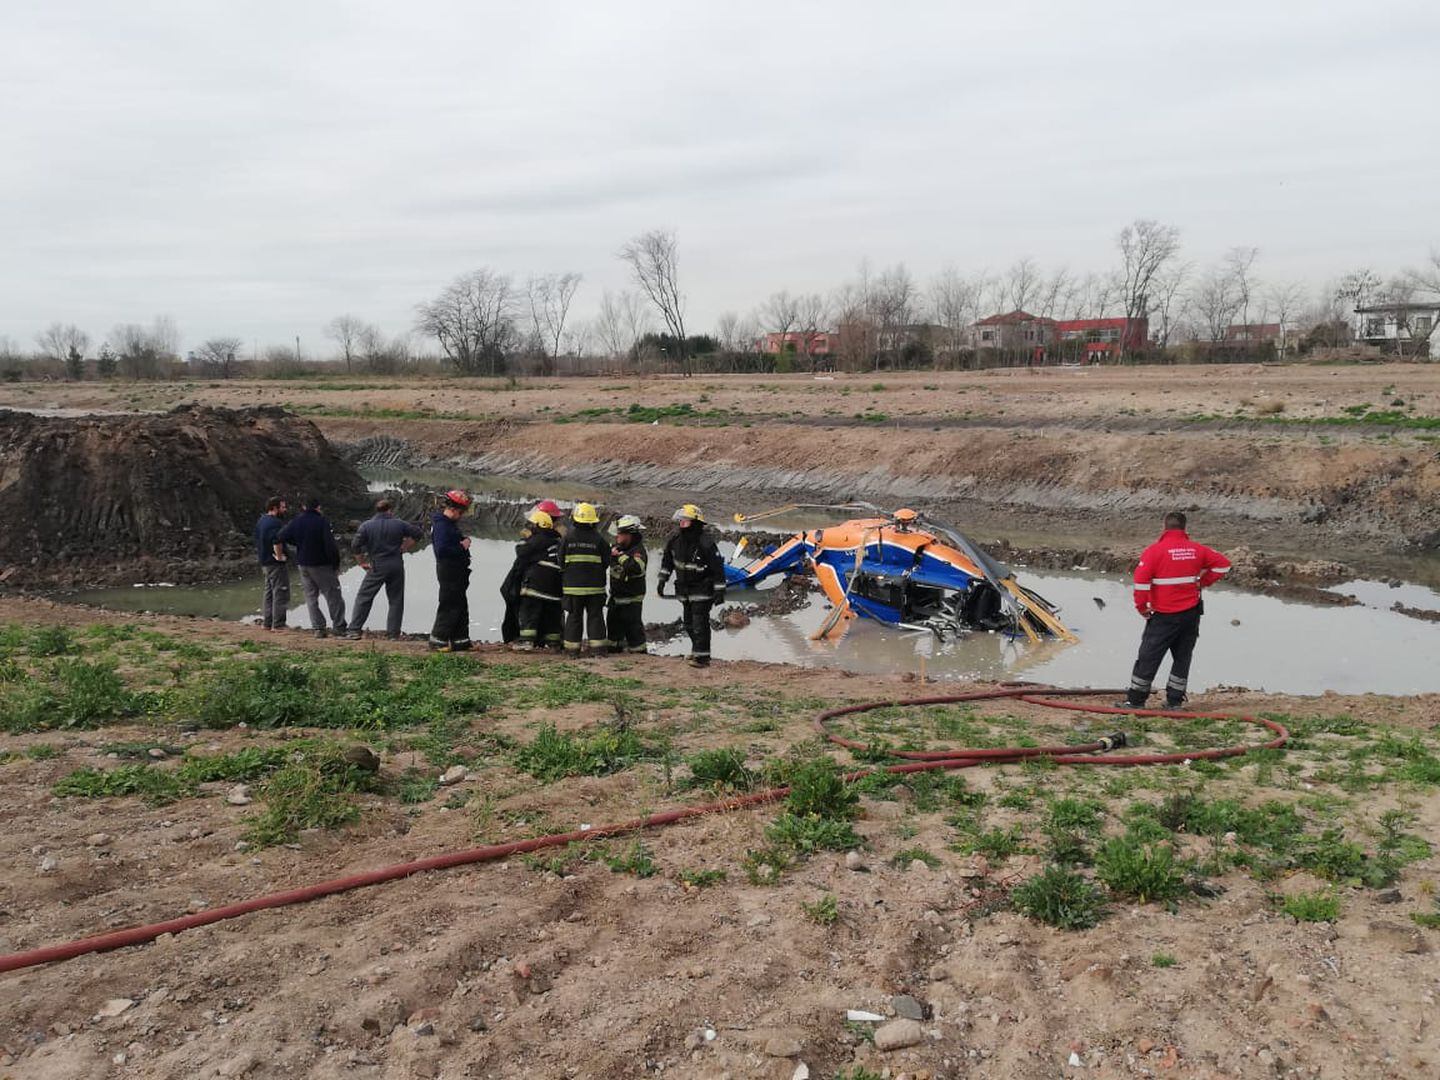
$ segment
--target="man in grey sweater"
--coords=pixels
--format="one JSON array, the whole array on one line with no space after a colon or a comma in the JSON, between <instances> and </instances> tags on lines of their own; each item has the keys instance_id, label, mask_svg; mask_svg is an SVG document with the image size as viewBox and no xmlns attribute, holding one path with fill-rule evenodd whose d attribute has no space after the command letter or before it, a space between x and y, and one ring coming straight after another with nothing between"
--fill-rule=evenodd
<instances>
[{"instance_id":1,"label":"man in grey sweater","mask_svg":"<svg viewBox=\"0 0 1440 1080\"><path fill-rule=\"evenodd\" d=\"M375 515L361 524L352 544L358 562L366 571L357 595L346 638L350 640L360 640L375 597L384 588L388 605L386 637L392 640L399 639L403 620L405 575L403 554L422 538L423 532L419 526L395 517L389 500L381 500L375 505Z\"/></svg>"}]
</instances>

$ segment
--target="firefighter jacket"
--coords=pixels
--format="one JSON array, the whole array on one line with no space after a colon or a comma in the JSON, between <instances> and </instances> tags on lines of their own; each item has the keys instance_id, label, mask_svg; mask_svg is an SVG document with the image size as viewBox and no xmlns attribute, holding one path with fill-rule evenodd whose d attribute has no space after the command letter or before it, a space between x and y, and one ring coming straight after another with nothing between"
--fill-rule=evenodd
<instances>
[{"instance_id":1,"label":"firefighter jacket","mask_svg":"<svg viewBox=\"0 0 1440 1080\"><path fill-rule=\"evenodd\" d=\"M642 541L636 540L628 547L622 550L618 556L613 556L609 568L610 590L610 600L612 604L634 604L643 602L646 589L646 579L648 556Z\"/></svg>"},{"instance_id":2,"label":"firefighter jacket","mask_svg":"<svg viewBox=\"0 0 1440 1080\"><path fill-rule=\"evenodd\" d=\"M520 574L520 594L558 602L561 598L561 570L558 558L558 549L561 539L560 534L553 529L534 528L516 546L515 568Z\"/></svg>"},{"instance_id":3,"label":"firefighter jacket","mask_svg":"<svg viewBox=\"0 0 1440 1080\"><path fill-rule=\"evenodd\" d=\"M1189 611L1201 603L1201 590L1220 580L1231 568L1231 562L1221 553L1191 540L1184 530L1173 529L1164 531L1159 540L1144 550L1134 574L1134 603L1142 615L1152 612L1167 614Z\"/></svg>"},{"instance_id":4,"label":"firefighter jacket","mask_svg":"<svg viewBox=\"0 0 1440 1080\"><path fill-rule=\"evenodd\" d=\"M688 602L709 601L720 603L725 599L726 580L723 560L715 543L701 526L696 525L679 531L667 544L663 554L659 582L662 589L673 573L675 577L675 594L678 599Z\"/></svg>"},{"instance_id":5,"label":"firefighter jacket","mask_svg":"<svg viewBox=\"0 0 1440 1080\"><path fill-rule=\"evenodd\" d=\"M594 525L575 524L560 542L559 560L562 571L563 592L565 596L604 596L606 592L607 569L610 561L610 547Z\"/></svg>"}]
</instances>

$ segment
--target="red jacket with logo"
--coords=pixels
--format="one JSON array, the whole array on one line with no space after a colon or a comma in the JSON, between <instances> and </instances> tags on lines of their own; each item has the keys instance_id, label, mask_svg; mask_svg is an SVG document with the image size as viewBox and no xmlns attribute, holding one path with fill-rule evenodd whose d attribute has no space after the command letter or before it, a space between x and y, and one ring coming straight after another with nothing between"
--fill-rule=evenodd
<instances>
[{"instance_id":1,"label":"red jacket with logo","mask_svg":"<svg viewBox=\"0 0 1440 1080\"><path fill-rule=\"evenodd\" d=\"M1173 529L1164 531L1160 538L1143 552L1134 574L1134 602L1140 613L1177 613L1192 609L1200 603L1200 590L1220 580L1231 569L1231 563L1223 554L1191 540L1184 530Z\"/></svg>"}]
</instances>

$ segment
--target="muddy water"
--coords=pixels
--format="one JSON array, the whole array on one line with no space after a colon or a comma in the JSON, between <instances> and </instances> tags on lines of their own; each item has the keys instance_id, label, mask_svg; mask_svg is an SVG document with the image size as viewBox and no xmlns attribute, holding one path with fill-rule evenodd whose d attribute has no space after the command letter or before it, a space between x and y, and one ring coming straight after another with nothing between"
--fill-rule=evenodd
<instances>
[{"instance_id":1,"label":"muddy water","mask_svg":"<svg viewBox=\"0 0 1440 1080\"><path fill-rule=\"evenodd\" d=\"M1382 582L1358 581L1335 588L1362 601L1353 607L1317 606L1221 588L1210 591L1191 683L1196 690L1223 684L1290 693L1347 692L1415 693L1440 691L1440 624L1419 621L1388 610L1398 600L1410 606L1440 609L1440 593L1416 584L1394 589ZM716 632L714 651L718 657L837 667L863 672L917 672L944 679L1023 677L1063 685L1124 685L1142 627L1124 579L1086 574L1022 573L1020 579L1063 607L1062 616L1081 639L1078 644L1031 644L988 632L940 643L927 633L901 632L861 619L838 642L814 643L809 636L821 624L827 605L818 595L803 608L788 615L756 618L745 628ZM145 587L88 591L74 598L106 607L238 619L255 617L259 600L258 582L203 587ZM474 542L470 596L472 637L498 641L502 611L497 592L513 554L502 527L492 522ZM407 556L406 633L428 632L437 600L433 557L425 549ZM679 618L679 604L650 596L644 609L647 622L663 622ZM341 576L347 603L351 602L364 572L352 567ZM383 628L387 606L382 593L371 612L369 628ZM683 638L652 647L659 653L681 655L687 650ZM302 604L294 606L290 624L309 626ZM730 594L731 602L750 603L756 596L739 589ZM298 580L292 582L293 597L300 600Z\"/></svg>"}]
</instances>

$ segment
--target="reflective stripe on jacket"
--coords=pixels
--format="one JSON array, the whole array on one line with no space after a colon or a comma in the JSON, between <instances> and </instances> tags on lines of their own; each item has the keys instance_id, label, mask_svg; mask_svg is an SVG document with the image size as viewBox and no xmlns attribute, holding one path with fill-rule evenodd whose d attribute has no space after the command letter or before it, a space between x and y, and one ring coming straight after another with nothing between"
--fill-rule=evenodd
<instances>
[{"instance_id":1,"label":"reflective stripe on jacket","mask_svg":"<svg viewBox=\"0 0 1440 1080\"><path fill-rule=\"evenodd\" d=\"M726 585L723 560L715 543L702 527L693 526L682 530L667 543L663 554L660 577L662 586L674 573L676 597L685 600L723 599Z\"/></svg>"},{"instance_id":2,"label":"reflective stripe on jacket","mask_svg":"<svg viewBox=\"0 0 1440 1080\"><path fill-rule=\"evenodd\" d=\"M1134 602L1140 612L1176 613L1190 610L1200 604L1200 591L1220 580L1231 569L1231 563L1223 554L1191 540L1183 530L1165 530L1158 541L1144 550L1134 573Z\"/></svg>"},{"instance_id":3,"label":"reflective stripe on jacket","mask_svg":"<svg viewBox=\"0 0 1440 1080\"><path fill-rule=\"evenodd\" d=\"M567 596L605 596L607 571L610 557L608 544L593 525L579 524L575 526L562 538L559 549L559 562L562 574L563 593Z\"/></svg>"},{"instance_id":4,"label":"reflective stripe on jacket","mask_svg":"<svg viewBox=\"0 0 1440 1080\"><path fill-rule=\"evenodd\" d=\"M552 529L536 529L529 532L516 547L516 558L515 567L520 571L520 594L558 601L561 597L561 577L558 559L559 533Z\"/></svg>"},{"instance_id":5,"label":"reflective stripe on jacket","mask_svg":"<svg viewBox=\"0 0 1440 1080\"><path fill-rule=\"evenodd\" d=\"M639 603L643 601L646 589L646 578L648 555L643 543L636 541L618 556L613 558L609 570L611 602L616 604Z\"/></svg>"}]
</instances>

